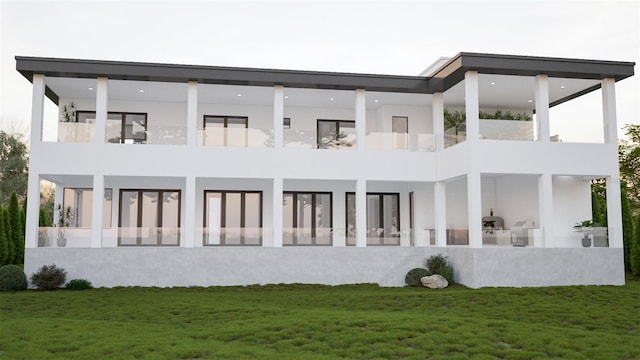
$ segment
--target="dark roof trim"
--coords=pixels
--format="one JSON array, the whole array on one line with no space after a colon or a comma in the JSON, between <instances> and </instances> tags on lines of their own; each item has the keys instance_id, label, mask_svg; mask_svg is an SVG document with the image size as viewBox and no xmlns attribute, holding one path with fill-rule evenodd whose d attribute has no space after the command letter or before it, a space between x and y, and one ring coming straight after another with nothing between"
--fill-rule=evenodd
<instances>
[{"instance_id":1,"label":"dark roof trim","mask_svg":"<svg viewBox=\"0 0 640 360\"><path fill-rule=\"evenodd\" d=\"M363 89L370 91L416 93L430 94L445 91L464 79L465 72L471 70L481 73L510 75L531 76L546 74L551 77L590 79L613 78L618 81L634 75L634 62L626 62L574 59L471 53L462 52L455 56L434 73L433 77L383 75L247 68L109 61L30 57L16 56L16 69L31 82L34 73L40 73L46 76L87 78L106 77L119 80L178 82L195 81L206 84L216 84L262 86L284 85L286 87L348 90ZM560 103L598 88L597 86L553 103ZM48 89L47 96L56 101L58 96Z\"/></svg>"},{"instance_id":2,"label":"dark roof trim","mask_svg":"<svg viewBox=\"0 0 640 360\"><path fill-rule=\"evenodd\" d=\"M126 62L48 58L20 57L18 55L16 69L31 82L33 73L40 73L46 76L87 78L106 77L111 79L148 81L179 82L195 81L206 84L246 85L253 86L266 86L283 85L287 87L350 90L362 88L373 91L421 93L428 93L428 79L418 76L403 76L303 71L228 67Z\"/></svg>"},{"instance_id":3,"label":"dark roof trim","mask_svg":"<svg viewBox=\"0 0 640 360\"><path fill-rule=\"evenodd\" d=\"M462 52L455 56L434 73L432 80L438 79L439 91L445 91L464 79L465 71L475 71L486 74L494 74L528 76L535 76L539 74L545 74L551 77L588 79L596 79L613 78L618 81L634 75L635 62L628 62L593 60L508 55L471 53Z\"/></svg>"}]
</instances>

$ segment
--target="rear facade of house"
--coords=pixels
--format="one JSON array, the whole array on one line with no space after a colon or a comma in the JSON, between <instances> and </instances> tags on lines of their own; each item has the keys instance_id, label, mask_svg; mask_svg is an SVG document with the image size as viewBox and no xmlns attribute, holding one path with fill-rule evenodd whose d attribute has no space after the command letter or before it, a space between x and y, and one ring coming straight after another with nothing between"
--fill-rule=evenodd
<instances>
[{"instance_id":1,"label":"rear facade of house","mask_svg":"<svg viewBox=\"0 0 640 360\"><path fill-rule=\"evenodd\" d=\"M195 286L279 283L375 283L385 286L403 286L405 273L436 253L445 255L454 264L456 281L468 286L538 286L582 284L624 284L620 190L617 156L616 82L633 75L633 63L625 62L469 53L437 61L419 77L25 57L16 57L18 71L33 84L33 94L25 246L25 273L53 263L66 269L70 278L86 278L98 286ZM598 178L606 185L607 225L573 226L592 217L591 181ZM53 191L56 208L52 219L39 220L39 198Z\"/></svg>"}]
</instances>

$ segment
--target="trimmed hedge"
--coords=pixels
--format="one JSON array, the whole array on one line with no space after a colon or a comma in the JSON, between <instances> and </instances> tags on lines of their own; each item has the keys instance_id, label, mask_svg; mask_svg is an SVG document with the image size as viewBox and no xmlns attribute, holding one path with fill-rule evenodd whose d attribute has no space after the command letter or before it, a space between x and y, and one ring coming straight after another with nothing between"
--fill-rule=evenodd
<instances>
[{"instance_id":1,"label":"trimmed hedge","mask_svg":"<svg viewBox=\"0 0 640 360\"><path fill-rule=\"evenodd\" d=\"M89 281L85 279L72 279L67 283L65 288L69 290L79 290L92 289L93 287L90 281Z\"/></svg>"}]
</instances>

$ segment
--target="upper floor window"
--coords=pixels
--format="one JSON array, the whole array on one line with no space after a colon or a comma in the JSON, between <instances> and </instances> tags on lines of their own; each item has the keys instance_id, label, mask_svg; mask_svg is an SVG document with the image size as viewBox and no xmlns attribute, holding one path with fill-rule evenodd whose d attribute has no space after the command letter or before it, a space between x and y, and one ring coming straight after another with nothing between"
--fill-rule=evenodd
<instances>
[{"instance_id":1,"label":"upper floor window","mask_svg":"<svg viewBox=\"0 0 640 360\"><path fill-rule=\"evenodd\" d=\"M341 149L354 147L356 143L356 136L355 121L339 120L323 120L319 119L317 122L317 149Z\"/></svg>"},{"instance_id":2,"label":"upper floor window","mask_svg":"<svg viewBox=\"0 0 640 360\"><path fill-rule=\"evenodd\" d=\"M147 113L141 113L113 112L108 112L107 116L106 133L106 140L110 143L145 143L147 139ZM76 111L76 120L80 123L95 123L96 111Z\"/></svg>"},{"instance_id":3,"label":"upper floor window","mask_svg":"<svg viewBox=\"0 0 640 360\"><path fill-rule=\"evenodd\" d=\"M248 130L248 117L230 116L204 115L204 119L203 123L204 133L203 144L213 146L246 147L248 142Z\"/></svg>"},{"instance_id":4,"label":"upper floor window","mask_svg":"<svg viewBox=\"0 0 640 360\"><path fill-rule=\"evenodd\" d=\"M392 149L408 149L408 117L400 116L392 116Z\"/></svg>"}]
</instances>

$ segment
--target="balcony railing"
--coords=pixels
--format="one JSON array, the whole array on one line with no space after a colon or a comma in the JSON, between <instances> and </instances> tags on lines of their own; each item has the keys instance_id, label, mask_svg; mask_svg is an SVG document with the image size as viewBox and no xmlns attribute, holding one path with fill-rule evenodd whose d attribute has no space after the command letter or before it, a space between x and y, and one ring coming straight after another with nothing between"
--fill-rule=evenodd
<instances>
[{"instance_id":1,"label":"balcony railing","mask_svg":"<svg viewBox=\"0 0 640 360\"><path fill-rule=\"evenodd\" d=\"M74 248L91 247L91 228L53 227L38 227L38 247L70 247Z\"/></svg>"},{"instance_id":2,"label":"balcony railing","mask_svg":"<svg viewBox=\"0 0 640 360\"><path fill-rule=\"evenodd\" d=\"M534 140L533 131L533 121L505 120L492 120L480 119L480 135L481 139L500 140L509 140L532 141Z\"/></svg>"},{"instance_id":3,"label":"balcony railing","mask_svg":"<svg viewBox=\"0 0 640 360\"><path fill-rule=\"evenodd\" d=\"M120 227L118 230L118 246L178 246L180 243L180 227Z\"/></svg>"},{"instance_id":4,"label":"balcony railing","mask_svg":"<svg viewBox=\"0 0 640 360\"><path fill-rule=\"evenodd\" d=\"M260 246L264 235L263 232L263 228L259 227L223 227L218 229L202 229L203 239L203 245L208 246L216 246L220 245L235 246Z\"/></svg>"},{"instance_id":5,"label":"balcony railing","mask_svg":"<svg viewBox=\"0 0 640 360\"><path fill-rule=\"evenodd\" d=\"M403 150L429 152L435 150L434 135L430 134L416 133L402 134L387 132L372 132L367 134L367 150Z\"/></svg>"},{"instance_id":6,"label":"balcony railing","mask_svg":"<svg viewBox=\"0 0 640 360\"><path fill-rule=\"evenodd\" d=\"M94 141L95 137L95 124L93 123L58 122L58 142L63 143L90 143Z\"/></svg>"},{"instance_id":7,"label":"balcony railing","mask_svg":"<svg viewBox=\"0 0 640 360\"><path fill-rule=\"evenodd\" d=\"M198 144L202 146L231 147L259 147L264 148L269 147L273 147L273 129L245 128L208 128L206 129L198 129L197 134Z\"/></svg>"}]
</instances>

